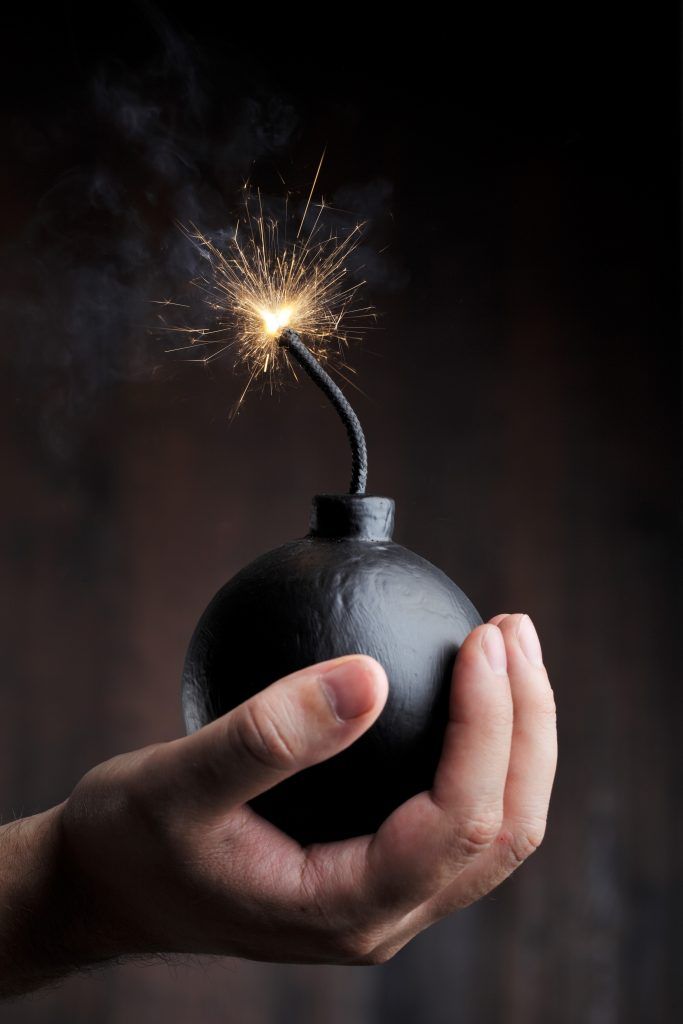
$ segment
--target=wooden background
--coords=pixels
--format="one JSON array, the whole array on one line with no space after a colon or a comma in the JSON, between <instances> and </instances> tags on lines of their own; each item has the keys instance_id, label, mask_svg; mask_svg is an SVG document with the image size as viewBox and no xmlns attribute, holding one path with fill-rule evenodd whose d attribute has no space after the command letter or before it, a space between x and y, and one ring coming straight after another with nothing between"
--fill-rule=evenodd
<instances>
[{"instance_id":1,"label":"wooden background","mask_svg":"<svg viewBox=\"0 0 683 1024\"><path fill-rule=\"evenodd\" d=\"M567 53L550 103L518 109L544 92L535 77L511 100L502 70L485 97L449 92L446 71L416 94L393 78L392 99L366 69L350 95L330 84L314 99L302 84L286 84L308 127L299 140L310 164L331 116L336 140L329 157L332 178L379 173L392 181L397 287L370 296L384 312L380 329L353 359L364 394L353 397L370 442L370 490L397 499L397 539L444 568L487 617L504 610L529 611L539 629L559 706L560 765L546 842L518 874L480 904L420 935L388 965L367 969L262 965L231 960L115 967L0 1009L0 1019L23 1024L136 1021L331 1024L497 1022L515 1024L621 1024L674 1021L681 988L680 738L681 686L680 360L676 338L676 129L668 115L669 80L649 39L639 40L648 75L591 50L588 81ZM306 383L273 398L252 396L232 426L225 413L239 389L227 366L168 365L161 349L139 372L102 374L84 402L73 399L82 377L74 350L61 366L41 359L39 345L25 346L9 288L3 308L9 317L1 388L3 641L0 729L0 811L6 821L61 801L85 769L116 753L180 734L179 679L185 647L197 616L217 587L255 554L305 531L311 494L344 486L347 456L335 417ZM65 156L29 158L21 149L5 185L6 269L12 289L36 252L35 216ZM47 96L36 86L26 99L4 93L4 107L35 124ZM39 310L38 328L60 337L66 313ZM438 135L449 110L457 130L444 149ZM28 53L26 27L17 27L18 53Z\"/></svg>"}]
</instances>

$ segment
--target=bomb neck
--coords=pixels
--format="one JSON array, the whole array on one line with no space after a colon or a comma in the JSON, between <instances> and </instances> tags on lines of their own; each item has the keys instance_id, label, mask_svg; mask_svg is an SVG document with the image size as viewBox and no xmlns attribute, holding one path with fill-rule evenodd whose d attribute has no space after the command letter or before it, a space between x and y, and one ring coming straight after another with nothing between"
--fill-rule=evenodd
<instances>
[{"instance_id":1,"label":"bomb neck","mask_svg":"<svg viewBox=\"0 0 683 1024\"><path fill-rule=\"evenodd\" d=\"M393 534L395 504L392 498L352 494L320 494L313 498L310 522L310 536L333 539L357 539L369 541L390 541Z\"/></svg>"}]
</instances>

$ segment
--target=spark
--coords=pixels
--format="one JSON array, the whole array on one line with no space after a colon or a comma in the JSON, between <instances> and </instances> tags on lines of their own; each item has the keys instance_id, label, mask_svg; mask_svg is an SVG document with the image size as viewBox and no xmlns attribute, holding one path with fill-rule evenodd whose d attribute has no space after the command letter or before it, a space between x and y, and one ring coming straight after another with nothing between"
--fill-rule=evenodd
<instances>
[{"instance_id":1,"label":"spark","mask_svg":"<svg viewBox=\"0 0 683 1024\"><path fill-rule=\"evenodd\" d=\"M309 194L301 221L297 234L297 238L300 237L315 189L324 159L326 150L323 150L323 152L313 180Z\"/></svg>"},{"instance_id":2,"label":"spark","mask_svg":"<svg viewBox=\"0 0 683 1024\"><path fill-rule=\"evenodd\" d=\"M272 390L282 384L284 367L297 376L288 353L277 341L284 327L291 327L304 338L314 356L341 374L342 369L352 370L343 358L348 343L359 340L375 317L372 307L358 305L358 293L365 281L351 279L348 268L349 258L359 245L364 225L358 221L344 233L326 225L326 204L313 202L313 194L323 162L321 158L297 233L292 240L287 233L292 214L287 195L283 220L265 212L261 192L251 193L245 185L243 208L227 244L221 247L194 225L179 225L205 259L205 270L190 283L199 290L211 322L201 327L168 325L162 318L162 329L183 333L188 342L168 351L194 350L195 361L207 363L230 350L237 365L246 371L247 382L231 414L238 411L252 385L264 384ZM319 208L310 229L303 230L311 206ZM198 347L207 346L206 355L199 356ZM181 306L169 301L160 305Z\"/></svg>"}]
</instances>

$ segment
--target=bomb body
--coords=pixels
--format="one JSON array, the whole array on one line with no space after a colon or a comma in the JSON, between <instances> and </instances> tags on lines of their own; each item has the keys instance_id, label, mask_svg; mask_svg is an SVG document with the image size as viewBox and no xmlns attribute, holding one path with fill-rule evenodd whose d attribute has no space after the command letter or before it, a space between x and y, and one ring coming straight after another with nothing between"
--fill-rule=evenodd
<instances>
[{"instance_id":1,"label":"bomb body","mask_svg":"<svg viewBox=\"0 0 683 1024\"><path fill-rule=\"evenodd\" d=\"M440 753L448 711L448 696L453 662L463 639L482 620L468 598L444 573L418 555L393 542L393 500L361 495L322 495L315 498L310 533L261 556L242 570L218 592L199 622L188 649L183 679L183 711L188 732L201 727L283 676L314 663L358 652L376 658L388 673L389 693L385 708L372 728L347 750L286 780L253 802L257 811L302 843L335 840L374 831L398 804L431 784Z\"/></svg>"}]
</instances>

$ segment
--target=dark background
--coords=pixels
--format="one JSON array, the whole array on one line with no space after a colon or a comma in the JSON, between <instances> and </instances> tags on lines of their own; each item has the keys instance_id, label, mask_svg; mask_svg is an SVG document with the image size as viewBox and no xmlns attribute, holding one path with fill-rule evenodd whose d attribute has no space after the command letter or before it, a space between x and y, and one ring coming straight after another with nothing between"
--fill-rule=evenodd
<instances>
[{"instance_id":1,"label":"dark background","mask_svg":"<svg viewBox=\"0 0 683 1024\"><path fill-rule=\"evenodd\" d=\"M681 610L678 67L678 24L556 13L552 20L453 17L448 28L422 8L367 33L360 12L286 12L275 22L265 11L123 4L109 9L63 4L6 19L2 42L2 339L3 674L0 725L0 812L6 820L59 802L88 767L118 752L180 734L179 679L185 646L199 612L220 584L257 553L305 531L311 494L345 486L349 458L335 416L306 382L272 397L252 395L232 425L227 414L243 383L226 359L205 368L165 354L150 300L184 295L196 260L174 223L193 221L217 238L229 223L246 177L272 195L291 185L299 202L327 145L318 193L368 223L362 255L379 326L351 356L363 394L350 392L369 438L371 490L397 499L397 539L438 564L464 588L486 618L502 610L530 612L539 629L559 706L560 765L546 842L525 868L482 903L422 934L386 966L365 969L276 966L232 961L116 967L0 1010L0 1019L21 1022L211 1021L270 1022L470 1022L619 1024L676 1020L681 955L680 812Z\"/></svg>"}]
</instances>

